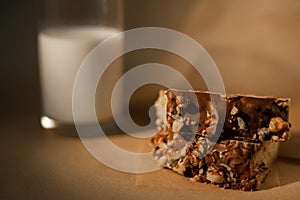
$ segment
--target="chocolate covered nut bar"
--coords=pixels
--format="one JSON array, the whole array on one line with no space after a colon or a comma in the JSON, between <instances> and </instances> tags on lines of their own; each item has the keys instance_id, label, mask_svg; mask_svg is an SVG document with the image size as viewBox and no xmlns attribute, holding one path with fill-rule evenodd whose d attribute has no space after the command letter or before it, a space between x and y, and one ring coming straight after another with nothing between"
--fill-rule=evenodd
<instances>
[{"instance_id":1,"label":"chocolate covered nut bar","mask_svg":"<svg viewBox=\"0 0 300 200\"><path fill-rule=\"evenodd\" d=\"M186 140L182 134L178 133L168 132L163 129L152 138L151 142L154 147L154 158L160 166L169 168L178 173L199 182L210 183L224 188L249 191L259 189L266 176L270 171L270 167L272 162L276 156L278 143L269 141L259 142L246 142L235 140L224 140L219 142L214 145L202 136L194 134L194 137L190 140Z\"/></svg>"},{"instance_id":2,"label":"chocolate covered nut bar","mask_svg":"<svg viewBox=\"0 0 300 200\"><path fill-rule=\"evenodd\" d=\"M264 97L240 95L224 95L216 93L203 92L199 91L186 91L170 89L166 91L161 91L158 99L155 103L157 118L157 126L160 131L150 140L154 148L154 159L160 166L169 168L178 173L190 178L195 181L210 183L220 187L241 190L255 190L259 189L270 170L272 162L276 157L279 142L289 140L290 136L290 124L288 121L288 116L290 99L286 98Z\"/></svg>"},{"instance_id":3,"label":"chocolate covered nut bar","mask_svg":"<svg viewBox=\"0 0 300 200\"><path fill-rule=\"evenodd\" d=\"M217 127L221 127L220 140L230 139L234 139L246 141L263 141L267 140L278 141L287 141L290 136L290 124L288 121L288 115L290 99L286 98L264 97L240 95L224 95L216 93L203 92L199 91L187 91L170 89L161 93L155 104L157 111L157 124L159 128L163 128L170 132L179 132L194 133L203 136L214 135ZM219 120L220 115L225 115L224 121Z\"/></svg>"}]
</instances>

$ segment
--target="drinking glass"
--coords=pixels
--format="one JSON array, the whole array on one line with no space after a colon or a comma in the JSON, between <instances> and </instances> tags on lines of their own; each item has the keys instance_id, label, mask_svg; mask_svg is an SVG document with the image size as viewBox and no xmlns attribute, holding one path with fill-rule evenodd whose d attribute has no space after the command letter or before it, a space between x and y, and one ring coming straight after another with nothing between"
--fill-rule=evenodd
<instances>
[{"instance_id":1,"label":"drinking glass","mask_svg":"<svg viewBox=\"0 0 300 200\"><path fill-rule=\"evenodd\" d=\"M40 9L40 14L38 38L38 51L42 106L42 111L41 124L43 128L48 129L57 128L63 126L73 125L72 104L72 92L76 74L81 64L90 51L94 48L102 41L115 34L122 31L123 23L123 6L121 0L41 0L39 5ZM112 116L110 106L110 96L113 86L122 73L122 62L117 62L117 67L107 71L104 85L97 88L102 91L100 97L102 101L101 105L95 105L99 114L99 120L106 121L110 120ZM89 119L83 119L83 123L89 123ZM120 44L120 51L123 45Z\"/></svg>"}]
</instances>

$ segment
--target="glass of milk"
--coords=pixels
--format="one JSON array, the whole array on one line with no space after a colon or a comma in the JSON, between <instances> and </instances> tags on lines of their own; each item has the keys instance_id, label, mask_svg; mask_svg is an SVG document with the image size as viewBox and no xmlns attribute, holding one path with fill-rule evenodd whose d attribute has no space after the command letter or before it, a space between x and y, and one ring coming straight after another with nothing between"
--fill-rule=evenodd
<instances>
[{"instance_id":1,"label":"glass of milk","mask_svg":"<svg viewBox=\"0 0 300 200\"><path fill-rule=\"evenodd\" d=\"M72 94L73 86L77 72L81 64L90 51L97 46L100 42L117 33L122 31L123 20L122 1L118 0L41 0L40 5L41 11L38 38L39 67L42 99L42 111L41 124L43 128L48 129L57 128L61 126L66 126L73 125L72 105ZM107 70L105 74L103 84L97 88L102 91L96 93L96 101L101 99L101 105L95 105L98 117L100 121L109 121L112 116L110 106L110 98L113 86L118 79L122 74L122 61L117 61L111 70ZM120 41L120 52L123 46ZM88 120L83 119L84 123L88 123Z\"/></svg>"}]
</instances>

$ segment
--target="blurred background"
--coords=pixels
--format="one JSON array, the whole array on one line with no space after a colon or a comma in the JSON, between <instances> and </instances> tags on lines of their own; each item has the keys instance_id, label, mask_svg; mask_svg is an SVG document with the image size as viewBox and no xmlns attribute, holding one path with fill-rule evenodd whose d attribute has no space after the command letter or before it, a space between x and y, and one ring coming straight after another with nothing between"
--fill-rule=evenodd
<instances>
[{"instance_id":1,"label":"blurred background","mask_svg":"<svg viewBox=\"0 0 300 200\"><path fill-rule=\"evenodd\" d=\"M300 107L296 104L300 99L298 83L299 68L300 60L298 54L300 47L300 30L299 26L300 12L300 2L296 0L281 0L247 1L231 0L227 1L215 0L192 0L185 2L178 0L150 1L124 0L125 29L147 26L154 26L170 28L184 33L196 40L206 49L216 63L220 70L228 93L236 93L292 97L294 109L293 118L296 114L295 110L300 111ZM1 33L1 70L0 77L1 97L1 108L7 110L6 114L10 114L13 109L20 113L39 108L39 87L37 45L37 34L38 0L19 1L15 0L5 3L1 8L1 19L3 26ZM191 75L195 73L184 60L164 52L157 51L147 52L139 51L134 55L128 55L126 61L126 68L148 62L159 62L173 66L189 78L197 89L204 88L199 82L201 77ZM138 92L135 96L137 102L153 101L152 93L148 96Z\"/></svg>"},{"instance_id":2,"label":"blurred background","mask_svg":"<svg viewBox=\"0 0 300 200\"><path fill-rule=\"evenodd\" d=\"M124 0L124 30L140 27L149 26L170 28L186 34L199 42L208 52L218 67L223 77L227 93L236 93L286 97L292 97L291 119L294 136L288 148L282 149L283 155L300 158L299 151L300 137L300 126L298 122L300 118L300 56L300 0L254 0L250 1L242 0L191 0L187 1L177 0ZM21 194L27 194L27 190L32 191L32 198L36 195L36 188L40 188L39 194L47 194L49 188L58 193L68 191L77 192L71 184L77 183L78 193L88 191L99 191L97 185L107 173L114 173L116 192L120 189L117 184L119 173L104 170L99 172L99 163L93 163L92 159L88 159L90 155L84 150L79 140L66 139L55 136L42 135L39 120L41 113L41 94L40 90L37 45L37 30L39 11L38 0L13 0L2 2L0 17L2 28L0 34L1 43L0 66L0 113L0 142L1 162L0 179L1 189L10 194L15 194L15 186ZM157 50L131 52L125 58L125 69L127 70L142 63L157 62L172 66L186 76L191 82L195 89L206 89L201 77L195 74L195 70L184 60L175 55ZM159 86L146 86L136 91L132 98L131 107L138 107L142 113L146 113L148 108L156 98ZM108 193L112 190L105 190L108 184L102 182L101 191ZM87 169L83 169L80 163L85 163ZM18 151L13 148L18 147ZM86 179L88 174L90 179Z\"/></svg>"}]
</instances>

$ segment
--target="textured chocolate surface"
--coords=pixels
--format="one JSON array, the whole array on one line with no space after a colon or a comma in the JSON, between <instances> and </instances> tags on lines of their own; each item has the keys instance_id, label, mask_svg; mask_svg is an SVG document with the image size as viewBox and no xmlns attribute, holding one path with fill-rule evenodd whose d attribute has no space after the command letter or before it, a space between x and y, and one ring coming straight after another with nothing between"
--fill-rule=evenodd
<instances>
[{"instance_id":1,"label":"textured chocolate surface","mask_svg":"<svg viewBox=\"0 0 300 200\"><path fill-rule=\"evenodd\" d=\"M184 91L171 89L166 91L165 90L166 99L166 130L170 132L182 132L198 134L202 136L212 135L216 132L210 129L214 126L221 128L220 140L230 139L234 139L246 141L262 141L266 140L281 141L287 141L290 137L289 131L291 126L288 120L289 105L290 101L288 98L260 97L255 96L229 95L225 96L220 94L196 91ZM220 121L218 117L223 113L225 116L224 121Z\"/></svg>"},{"instance_id":2,"label":"textured chocolate surface","mask_svg":"<svg viewBox=\"0 0 300 200\"><path fill-rule=\"evenodd\" d=\"M159 166L166 167L195 181L203 182L213 184L220 187L241 190L256 190L260 187L270 170L271 164L276 156L279 141L287 141L290 137L290 124L288 120L289 105L290 101L288 98L260 97L254 96L232 95L225 95L214 93L195 91L183 91L170 89L161 94L155 104L157 109L157 113L158 119L157 124L160 131L151 139L151 143L154 147L154 159Z\"/></svg>"},{"instance_id":3,"label":"textured chocolate surface","mask_svg":"<svg viewBox=\"0 0 300 200\"><path fill-rule=\"evenodd\" d=\"M267 155L267 159L257 159L259 154L265 154L265 148L263 143L245 142L234 140L226 140L218 142L214 145L200 135L196 135L189 141L185 140L182 134L167 132L162 130L152 138L151 142L155 149L154 152L154 158L160 166L169 168L178 173L191 178L196 181L214 184L220 187L241 190L257 190L259 185L263 182L270 169L271 155Z\"/></svg>"}]
</instances>

